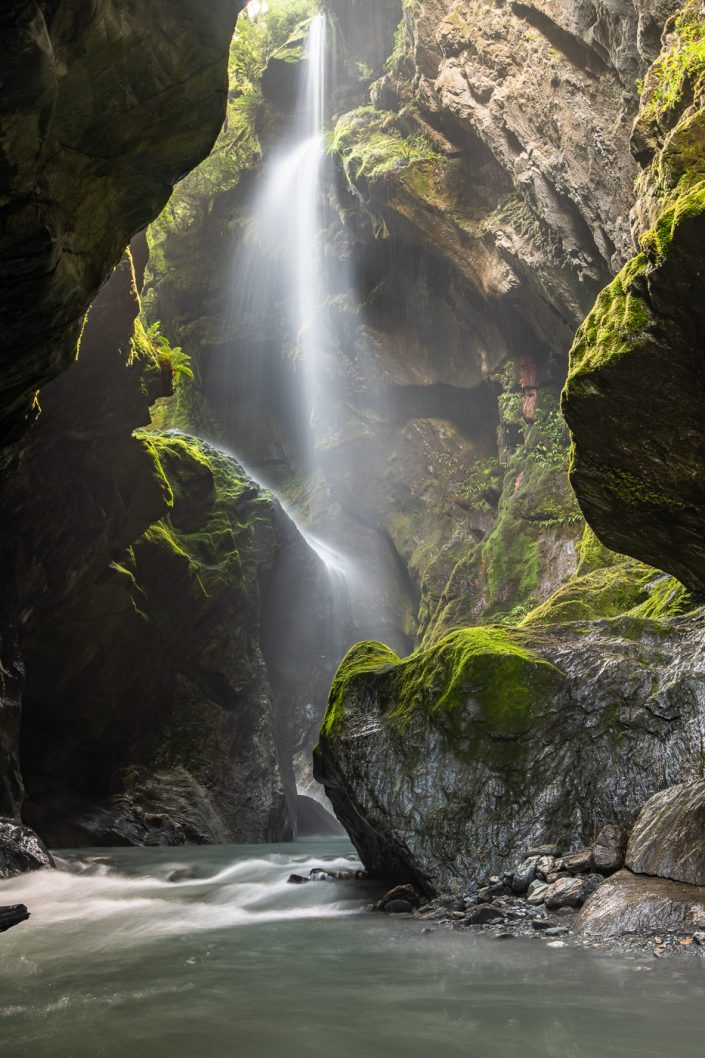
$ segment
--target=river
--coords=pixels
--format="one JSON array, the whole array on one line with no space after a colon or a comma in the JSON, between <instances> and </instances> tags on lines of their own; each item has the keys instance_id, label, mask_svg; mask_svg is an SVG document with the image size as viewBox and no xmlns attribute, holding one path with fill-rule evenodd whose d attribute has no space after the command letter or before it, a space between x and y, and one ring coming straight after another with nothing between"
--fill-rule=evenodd
<instances>
[{"instance_id":1,"label":"river","mask_svg":"<svg viewBox=\"0 0 705 1058\"><path fill-rule=\"evenodd\" d=\"M686 964L602 954L571 948L549 948L543 939L499 941L469 931L423 933L424 923L365 912L370 895L359 881L287 885L287 876L319 864L356 865L353 851L345 840L279 846L93 850L62 854L62 868L0 883L0 903L27 902L33 918L0 937L0 1054L20 1058L472 1058L699 1058L703 1054L705 964L699 960ZM166 877L182 868L196 876L172 883Z\"/></svg>"}]
</instances>

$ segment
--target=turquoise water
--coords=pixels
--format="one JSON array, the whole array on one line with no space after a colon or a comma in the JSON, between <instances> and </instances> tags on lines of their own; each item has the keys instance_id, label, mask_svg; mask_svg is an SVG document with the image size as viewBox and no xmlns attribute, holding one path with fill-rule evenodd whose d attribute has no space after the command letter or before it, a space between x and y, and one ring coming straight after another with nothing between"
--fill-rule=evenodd
<instances>
[{"instance_id":1,"label":"turquoise water","mask_svg":"<svg viewBox=\"0 0 705 1058\"><path fill-rule=\"evenodd\" d=\"M0 1055L20 1058L470 1058L701 1058L705 1049L705 964L622 958L567 948L549 948L544 939L499 942L488 937L439 929L427 935L421 922L364 913L369 894L352 882L287 886L286 876L326 862L342 867L357 863L348 843L329 841L265 847L105 850L66 855L66 868L0 883L0 903L27 902L33 918L0 938ZM173 883L165 879L176 868L191 868L199 877Z\"/></svg>"}]
</instances>

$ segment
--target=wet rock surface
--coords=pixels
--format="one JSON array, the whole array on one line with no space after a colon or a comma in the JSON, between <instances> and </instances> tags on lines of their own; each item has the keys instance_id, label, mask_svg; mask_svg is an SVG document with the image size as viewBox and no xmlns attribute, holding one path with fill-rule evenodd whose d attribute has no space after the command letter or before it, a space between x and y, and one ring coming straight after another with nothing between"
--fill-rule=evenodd
<instances>
[{"instance_id":1,"label":"wet rock surface","mask_svg":"<svg viewBox=\"0 0 705 1058\"><path fill-rule=\"evenodd\" d=\"M365 645L350 653L336 679L316 759L316 772L371 874L412 882L430 894L469 881L486 872L510 869L524 850L560 839L563 848L582 847L602 830L592 855L596 873L607 873L622 865L624 831L602 829L610 819L621 828L632 823L642 806L660 787L698 770L705 701L705 672L702 661L703 623L698 615L672 621L654 622L625 618L520 634L473 630L455 634L432 649L402 662L384 648ZM561 868L549 857L543 857L546 879Z\"/></svg>"},{"instance_id":2,"label":"wet rock surface","mask_svg":"<svg viewBox=\"0 0 705 1058\"><path fill-rule=\"evenodd\" d=\"M576 931L590 938L609 938L648 933L652 934L673 933L691 936L705 927L705 888L676 883L664 878L652 878L623 870L603 884L582 910L575 924Z\"/></svg>"},{"instance_id":3,"label":"wet rock surface","mask_svg":"<svg viewBox=\"0 0 705 1058\"><path fill-rule=\"evenodd\" d=\"M696 886L705 886L705 782L701 781L672 787L657 794L645 804L631 833L626 855L626 865L631 872L687 883Z\"/></svg>"},{"instance_id":4,"label":"wet rock surface","mask_svg":"<svg viewBox=\"0 0 705 1058\"><path fill-rule=\"evenodd\" d=\"M8 878L25 872L55 866L51 855L42 841L35 832L28 827L9 819L0 819L0 878Z\"/></svg>"},{"instance_id":5,"label":"wet rock surface","mask_svg":"<svg viewBox=\"0 0 705 1058\"><path fill-rule=\"evenodd\" d=\"M26 906L22 904L0 907L0 933L5 932L11 928L29 919L30 914Z\"/></svg>"}]
</instances>

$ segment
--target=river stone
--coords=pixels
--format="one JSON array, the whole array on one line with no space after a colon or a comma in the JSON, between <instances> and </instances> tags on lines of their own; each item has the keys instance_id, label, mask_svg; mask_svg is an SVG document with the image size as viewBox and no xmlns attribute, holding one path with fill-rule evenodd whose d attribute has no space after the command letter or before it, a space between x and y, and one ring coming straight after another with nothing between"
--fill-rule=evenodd
<instances>
[{"instance_id":1,"label":"river stone","mask_svg":"<svg viewBox=\"0 0 705 1058\"><path fill-rule=\"evenodd\" d=\"M15 905L0 907L0 933L5 932L11 928L30 918L30 913L24 904Z\"/></svg>"},{"instance_id":2,"label":"river stone","mask_svg":"<svg viewBox=\"0 0 705 1058\"><path fill-rule=\"evenodd\" d=\"M626 866L635 873L651 875L705 887L705 780L670 787L655 795L644 806L631 835L627 849Z\"/></svg>"},{"instance_id":3,"label":"river stone","mask_svg":"<svg viewBox=\"0 0 705 1058\"><path fill-rule=\"evenodd\" d=\"M536 874L539 878L548 879L549 875L557 873L561 868L562 861L556 857L552 856L543 856L538 858L536 866Z\"/></svg>"},{"instance_id":4,"label":"river stone","mask_svg":"<svg viewBox=\"0 0 705 1058\"><path fill-rule=\"evenodd\" d=\"M665 879L636 875L627 870L622 870L603 883L582 908L575 923L574 932L593 938L608 938L642 931L675 932L692 932L705 927L705 889Z\"/></svg>"},{"instance_id":5,"label":"river stone","mask_svg":"<svg viewBox=\"0 0 705 1058\"><path fill-rule=\"evenodd\" d=\"M0 878L9 878L25 872L55 866L53 859L43 842L31 828L7 819L0 819Z\"/></svg>"},{"instance_id":6,"label":"river stone","mask_svg":"<svg viewBox=\"0 0 705 1058\"><path fill-rule=\"evenodd\" d=\"M547 884L537 879L533 882L531 884L528 891L528 903L532 906L541 906L544 902L545 896L549 888Z\"/></svg>"},{"instance_id":7,"label":"river stone","mask_svg":"<svg viewBox=\"0 0 705 1058\"><path fill-rule=\"evenodd\" d=\"M603 874L613 873L621 869L624 864L624 858L627 845L628 833L624 827L611 824L604 827L599 834L592 848L593 860L596 870Z\"/></svg>"},{"instance_id":8,"label":"river stone","mask_svg":"<svg viewBox=\"0 0 705 1058\"><path fill-rule=\"evenodd\" d=\"M403 884L395 887L386 893L373 907L373 911L381 911L389 913L396 913L409 912L418 908L422 902L422 898L416 889L411 884Z\"/></svg>"},{"instance_id":9,"label":"river stone","mask_svg":"<svg viewBox=\"0 0 705 1058\"><path fill-rule=\"evenodd\" d=\"M502 917L499 910L489 905L485 905L475 910L470 912L466 915L465 922L468 925L481 925L495 923L501 921Z\"/></svg>"},{"instance_id":10,"label":"river stone","mask_svg":"<svg viewBox=\"0 0 705 1058\"><path fill-rule=\"evenodd\" d=\"M554 909L565 907L576 907L583 903L590 891L584 880L576 877L566 877L558 880L549 886L543 898L547 908Z\"/></svg>"},{"instance_id":11,"label":"river stone","mask_svg":"<svg viewBox=\"0 0 705 1058\"><path fill-rule=\"evenodd\" d=\"M592 848L585 848L569 854L563 857L563 863L566 870L571 874L576 874L589 873L594 865Z\"/></svg>"},{"instance_id":12,"label":"river stone","mask_svg":"<svg viewBox=\"0 0 705 1058\"><path fill-rule=\"evenodd\" d=\"M511 885L512 891L517 894L525 893L534 881L536 876L536 869L539 862L539 857L531 857L523 862L515 871L512 878Z\"/></svg>"}]
</instances>

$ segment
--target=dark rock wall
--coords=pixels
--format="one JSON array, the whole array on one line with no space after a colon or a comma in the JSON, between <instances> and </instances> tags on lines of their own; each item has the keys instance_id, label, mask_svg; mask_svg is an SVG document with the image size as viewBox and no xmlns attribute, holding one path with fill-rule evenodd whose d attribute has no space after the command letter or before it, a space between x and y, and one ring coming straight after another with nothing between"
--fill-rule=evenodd
<instances>
[{"instance_id":1,"label":"dark rock wall","mask_svg":"<svg viewBox=\"0 0 705 1058\"><path fill-rule=\"evenodd\" d=\"M191 0L170 0L139 7L118 0L31 2L12 1L0 13L0 48L3 54L3 131L0 143L0 265L4 296L0 324L3 333L1 439L4 445L18 436L36 412L35 392L73 360L84 316L101 284L120 258L131 237L162 210L175 183L208 153L223 120L227 87L226 59L238 3L217 0L206 7Z\"/></svg>"}]
</instances>

